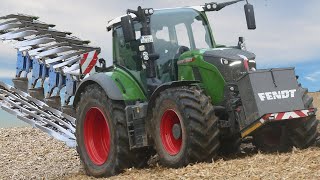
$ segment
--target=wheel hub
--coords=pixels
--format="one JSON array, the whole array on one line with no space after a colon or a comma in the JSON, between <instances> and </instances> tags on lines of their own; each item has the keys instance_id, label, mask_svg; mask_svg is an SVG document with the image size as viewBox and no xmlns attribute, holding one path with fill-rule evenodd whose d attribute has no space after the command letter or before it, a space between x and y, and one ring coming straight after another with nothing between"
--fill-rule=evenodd
<instances>
[{"instance_id":1,"label":"wheel hub","mask_svg":"<svg viewBox=\"0 0 320 180\"><path fill-rule=\"evenodd\" d=\"M181 125L176 123L176 124L173 125L172 130L173 137L177 140L180 138L182 133L181 132Z\"/></svg>"}]
</instances>

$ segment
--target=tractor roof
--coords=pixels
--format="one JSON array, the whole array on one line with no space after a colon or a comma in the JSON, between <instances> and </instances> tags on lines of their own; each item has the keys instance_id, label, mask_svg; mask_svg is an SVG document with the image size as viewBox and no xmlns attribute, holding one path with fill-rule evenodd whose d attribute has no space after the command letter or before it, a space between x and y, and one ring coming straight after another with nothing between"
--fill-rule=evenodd
<instances>
[{"instance_id":1,"label":"tractor roof","mask_svg":"<svg viewBox=\"0 0 320 180\"><path fill-rule=\"evenodd\" d=\"M166 10L179 9L188 8L193 9L197 11L204 11L203 6L191 6L189 7L182 7L172 8L156 9L153 10L157 11ZM113 27L116 23L117 24L121 22L121 17L123 17L127 15L123 15L118 17L117 17L109 21L107 25L107 30L110 31ZM137 17L133 14L131 13L129 14L132 18L136 18Z\"/></svg>"}]
</instances>

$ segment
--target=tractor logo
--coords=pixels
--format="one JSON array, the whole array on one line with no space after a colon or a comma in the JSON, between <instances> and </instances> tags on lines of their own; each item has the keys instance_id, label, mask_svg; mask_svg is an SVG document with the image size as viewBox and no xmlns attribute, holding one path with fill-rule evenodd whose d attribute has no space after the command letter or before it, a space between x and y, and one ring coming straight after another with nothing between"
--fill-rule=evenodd
<instances>
[{"instance_id":1,"label":"tractor logo","mask_svg":"<svg viewBox=\"0 0 320 180\"><path fill-rule=\"evenodd\" d=\"M269 100L284 99L290 98L294 98L296 90L297 89L293 89L291 90L275 91L270 92L258 93L258 95L261 101Z\"/></svg>"}]
</instances>

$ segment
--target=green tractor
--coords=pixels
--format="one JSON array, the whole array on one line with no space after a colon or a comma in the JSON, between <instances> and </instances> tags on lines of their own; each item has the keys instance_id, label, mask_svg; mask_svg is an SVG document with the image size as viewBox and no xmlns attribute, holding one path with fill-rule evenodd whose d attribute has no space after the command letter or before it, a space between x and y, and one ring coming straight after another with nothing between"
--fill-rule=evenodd
<instances>
[{"instance_id":1,"label":"green tractor","mask_svg":"<svg viewBox=\"0 0 320 180\"><path fill-rule=\"evenodd\" d=\"M262 151L288 151L294 146L298 148L306 148L313 144L317 135L317 121L312 103L313 99L307 95L307 90L299 85L293 68L262 69L257 71L254 54L246 50L243 38L239 38L238 45L231 47L216 44L206 13L220 10L241 0L222 3L210 3L200 6L166 9L139 8L135 10L127 10L127 14L109 21L107 28L113 34L113 65L107 68L105 59L98 59L99 48L87 47L88 42L75 38L70 38L68 32L60 32L51 30L52 25L35 22L35 17L15 15L0 18L5 19L16 18L19 23L14 20L0 25L1 30L19 27L25 29L18 31L0 31L1 37L21 41L18 54L17 75L14 81L15 88L0 83L0 104L2 108L59 139L70 143L76 139L76 147L87 174L96 177L110 176L115 175L130 167L140 168L146 166L150 157L157 153L161 164L166 167L179 168L195 162L210 162L219 154L235 154L239 152L242 139L251 136L253 144ZM247 2L244 7L248 29L256 29L255 19L253 6ZM66 86L64 106L60 107L60 95L52 96L53 88ZM28 89L28 79L21 76L20 67L28 71L32 68L34 81ZM43 97L44 88L34 86L38 80L48 78L50 91ZM59 42L52 45L41 46L52 41ZM22 38L36 33L33 39ZM94 49L94 53L87 53L80 57L79 55ZM60 53L71 50L70 54Z\"/></svg>"},{"instance_id":2,"label":"green tractor","mask_svg":"<svg viewBox=\"0 0 320 180\"><path fill-rule=\"evenodd\" d=\"M121 170L132 166L139 167L146 165L148 159L154 153L153 146L159 156L161 164L168 167L177 168L196 162L210 162L218 153L231 154L239 151L242 138L253 135L253 142L259 149L269 151L287 151L293 146L305 149L315 141L317 122L312 104L312 100L298 84L292 68L264 70L256 70L255 54L245 50L243 38L239 38L239 46L231 47L216 44L205 12L217 11L238 1L224 3L209 3L202 6L155 10L150 8L144 9L139 7L137 11L128 10L126 15L110 21L107 28L113 35L113 66L100 68L99 73L89 76L78 88L74 104L78 118L76 124L76 134L79 154L89 175L98 176L108 176L116 174ZM245 11L248 29L256 29L253 6L249 4L245 4Z\"/></svg>"}]
</instances>

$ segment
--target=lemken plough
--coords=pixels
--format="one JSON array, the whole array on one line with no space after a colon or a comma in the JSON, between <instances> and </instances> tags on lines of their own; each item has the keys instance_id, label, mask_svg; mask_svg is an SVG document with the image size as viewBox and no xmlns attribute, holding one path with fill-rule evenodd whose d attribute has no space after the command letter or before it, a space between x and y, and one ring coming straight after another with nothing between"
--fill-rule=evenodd
<instances>
[{"instance_id":1,"label":"lemken plough","mask_svg":"<svg viewBox=\"0 0 320 180\"><path fill-rule=\"evenodd\" d=\"M0 39L3 41L10 41L17 50L16 77L13 79L14 87L1 83L0 86L1 96L0 98L3 109L18 116L18 118L49 133L58 139L67 142L68 145L75 146L75 121L73 108L70 108L70 99L74 96L77 85L81 79L95 71L95 67L100 49L101 48L89 46L90 41L86 41L70 35L73 33L60 31L53 29L56 25L44 23L38 20L38 17L18 14L18 15L11 14L6 16L0 17ZM62 106L61 105L60 90L65 87L65 91Z\"/></svg>"}]
</instances>

